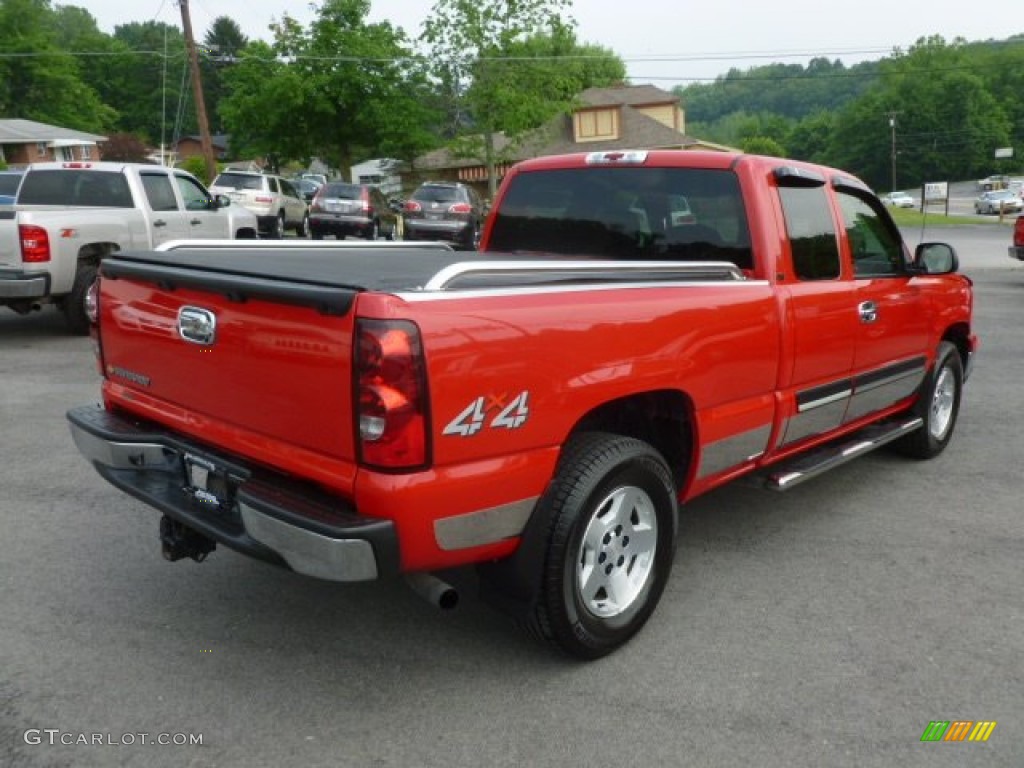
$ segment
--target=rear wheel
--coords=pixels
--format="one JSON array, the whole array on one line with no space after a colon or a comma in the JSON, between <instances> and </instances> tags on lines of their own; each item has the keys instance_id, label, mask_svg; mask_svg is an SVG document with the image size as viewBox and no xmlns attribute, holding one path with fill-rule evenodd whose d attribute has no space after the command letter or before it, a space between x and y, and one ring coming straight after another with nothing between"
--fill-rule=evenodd
<instances>
[{"instance_id":1,"label":"rear wheel","mask_svg":"<svg viewBox=\"0 0 1024 768\"><path fill-rule=\"evenodd\" d=\"M676 491L663 457L649 445L633 438L597 433L579 435L566 449L555 477L539 504L537 514L549 525L539 600L527 624L532 632L570 655L590 660L608 654L629 640L646 622L655 609L666 584L674 558L677 517Z\"/></svg>"},{"instance_id":2,"label":"rear wheel","mask_svg":"<svg viewBox=\"0 0 1024 768\"><path fill-rule=\"evenodd\" d=\"M285 214L282 210L276 218L274 224L274 228L271 234L273 239L282 239L285 234Z\"/></svg>"},{"instance_id":3,"label":"rear wheel","mask_svg":"<svg viewBox=\"0 0 1024 768\"><path fill-rule=\"evenodd\" d=\"M366 239L372 241L376 241L379 237L379 223L375 220L372 224L370 228L366 232Z\"/></svg>"},{"instance_id":4,"label":"rear wheel","mask_svg":"<svg viewBox=\"0 0 1024 768\"><path fill-rule=\"evenodd\" d=\"M298 237L303 238L307 238L309 234L309 218L308 213L305 213L295 230Z\"/></svg>"},{"instance_id":5,"label":"rear wheel","mask_svg":"<svg viewBox=\"0 0 1024 768\"><path fill-rule=\"evenodd\" d=\"M83 335L89 332L90 321L86 313L86 302L88 291L97 277L97 267L92 265L79 265L70 294L65 299L62 307L69 330L73 333Z\"/></svg>"},{"instance_id":6,"label":"rear wheel","mask_svg":"<svg viewBox=\"0 0 1024 768\"><path fill-rule=\"evenodd\" d=\"M952 438L959 410L963 383L963 365L957 347L949 342L940 342L934 366L922 385L918 400L911 413L921 417L924 423L923 427L898 441L895 446L906 455L920 459L930 459L943 451Z\"/></svg>"}]
</instances>

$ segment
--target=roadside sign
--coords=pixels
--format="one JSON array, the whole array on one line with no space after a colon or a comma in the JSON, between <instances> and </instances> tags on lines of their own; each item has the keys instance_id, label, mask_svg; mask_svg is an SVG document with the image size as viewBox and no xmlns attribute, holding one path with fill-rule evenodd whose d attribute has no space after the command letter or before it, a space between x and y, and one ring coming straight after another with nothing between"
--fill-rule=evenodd
<instances>
[{"instance_id":1,"label":"roadside sign","mask_svg":"<svg viewBox=\"0 0 1024 768\"><path fill-rule=\"evenodd\" d=\"M1013 157L1013 147L996 148L994 155L996 159L1004 159Z\"/></svg>"}]
</instances>

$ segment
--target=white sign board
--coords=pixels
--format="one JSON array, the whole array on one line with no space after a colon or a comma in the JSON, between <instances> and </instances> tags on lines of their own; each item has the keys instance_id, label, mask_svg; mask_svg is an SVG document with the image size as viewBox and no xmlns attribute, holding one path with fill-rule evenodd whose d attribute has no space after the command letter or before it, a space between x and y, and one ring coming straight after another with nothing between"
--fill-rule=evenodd
<instances>
[{"instance_id":1,"label":"white sign board","mask_svg":"<svg viewBox=\"0 0 1024 768\"><path fill-rule=\"evenodd\" d=\"M1002 159L1009 158L1013 157L1013 147L1006 147L1002 148L996 148L994 155L996 159Z\"/></svg>"},{"instance_id":2,"label":"white sign board","mask_svg":"<svg viewBox=\"0 0 1024 768\"><path fill-rule=\"evenodd\" d=\"M944 201L948 198L948 182L933 182L924 184L924 198L925 202Z\"/></svg>"}]
</instances>

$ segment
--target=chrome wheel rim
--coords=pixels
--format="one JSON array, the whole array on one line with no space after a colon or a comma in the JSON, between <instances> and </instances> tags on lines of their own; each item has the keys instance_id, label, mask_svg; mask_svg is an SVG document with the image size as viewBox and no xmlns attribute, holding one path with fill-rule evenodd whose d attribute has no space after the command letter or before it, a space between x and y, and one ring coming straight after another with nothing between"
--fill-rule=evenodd
<instances>
[{"instance_id":1,"label":"chrome wheel rim","mask_svg":"<svg viewBox=\"0 0 1024 768\"><path fill-rule=\"evenodd\" d=\"M636 602L651 578L657 544L658 523L654 502L643 489L633 486L616 488L598 504L582 538L575 571L577 592L584 606L591 614L604 619L615 617L629 610Z\"/></svg>"},{"instance_id":2,"label":"chrome wheel rim","mask_svg":"<svg viewBox=\"0 0 1024 768\"><path fill-rule=\"evenodd\" d=\"M954 410L956 391L956 379L951 369L947 365L940 372L934 388L930 416L930 431L932 436L937 439L942 439L951 426Z\"/></svg>"}]
</instances>

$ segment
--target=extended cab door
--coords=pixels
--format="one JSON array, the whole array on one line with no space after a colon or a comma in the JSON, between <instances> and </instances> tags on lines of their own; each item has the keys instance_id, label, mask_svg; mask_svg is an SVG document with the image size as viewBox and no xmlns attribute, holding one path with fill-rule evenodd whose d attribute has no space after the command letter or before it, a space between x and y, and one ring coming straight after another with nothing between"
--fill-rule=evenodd
<instances>
[{"instance_id":1,"label":"extended cab door","mask_svg":"<svg viewBox=\"0 0 1024 768\"><path fill-rule=\"evenodd\" d=\"M786 233L783 256L777 277L780 292L785 301L784 348L786 352L780 379L782 419L777 445L784 447L803 439L826 433L842 425L853 390L852 376L855 350L860 328L854 283L843 270L839 237L825 178L803 170L779 167L775 174Z\"/></svg>"},{"instance_id":2,"label":"extended cab door","mask_svg":"<svg viewBox=\"0 0 1024 768\"><path fill-rule=\"evenodd\" d=\"M143 170L139 173L146 199L145 203L149 209L151 235L154 247L162 243L187 237L183 213L168 173L163 168L155 167L151 170Z\"/></svg>"},{"instance_id":3,"label":"extended cab door","mask_svg":"<svg viewBox=\"0 0 1024 768\"><path fill-rule=\"evenodd\" d=\"M836 184L836 191L845 226L844 246L853 269L858 321L857 343L854 358L853 394L843 421L848 422L890 406L914 393L923 379L927 368L929 330L926 298L916 280L907 271L908 257L901 236L889 216L871 193L855 186Z\"/></svg>"}]
</instances>

